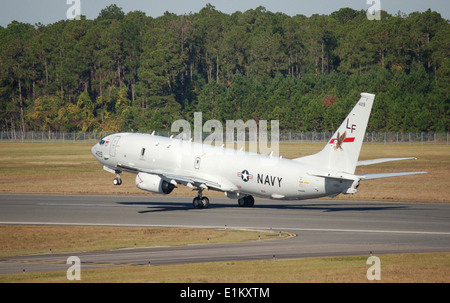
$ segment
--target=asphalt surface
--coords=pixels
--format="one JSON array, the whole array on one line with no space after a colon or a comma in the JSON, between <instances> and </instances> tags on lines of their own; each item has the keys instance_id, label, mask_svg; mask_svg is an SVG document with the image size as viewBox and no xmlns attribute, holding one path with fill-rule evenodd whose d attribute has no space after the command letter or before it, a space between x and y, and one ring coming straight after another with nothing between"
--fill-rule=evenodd
<instances>
[{"instance_id":1,"label":"asphalt surface","mask_svg":"<svg viewBox=\"0 0 450 303\"><path fill-rule=\"evenodd\" d=\"M28 256L0 258L0 274L61 270L65 271L70 267L65 263L68 257L74 255L80 258L82 269L116 266L125 264L144 265L180 264L198 262L292 258L327 256L367 255L371 252L376 255L390 253L435 252L450 252L450 204L433 203L379 202L333 200L279 201L256 199L254 208L240 208L234 199L210 197L210 209L199 210L192 207L192 197L152 196L17 195L2 194L0 198L0 224L104 225L111 226L186 227L271 230L290 232L297 235L288 239L226 244L202 244L172 247L134 248L99 252L58 254L51 253Z\"/></svg>"}]
</instances>

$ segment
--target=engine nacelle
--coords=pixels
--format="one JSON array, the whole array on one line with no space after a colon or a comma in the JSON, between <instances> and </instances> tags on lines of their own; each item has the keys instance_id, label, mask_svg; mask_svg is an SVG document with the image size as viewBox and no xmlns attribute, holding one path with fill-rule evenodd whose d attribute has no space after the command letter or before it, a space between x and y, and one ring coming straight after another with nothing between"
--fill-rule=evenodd
<instances>
[{"instance_id":1,"label":"engine nacelle","mask_svg":"<svg viewBox=\"0 0 450 303\"><path fill-rule=\"evenodd\" d=\"M174 185L164 180L158 176L156 175L144 173L138 173L135 180L136 185L139 189L155 193L164 194L170 194L173 190L175 187Z\"/></svg>"}]
</instances>

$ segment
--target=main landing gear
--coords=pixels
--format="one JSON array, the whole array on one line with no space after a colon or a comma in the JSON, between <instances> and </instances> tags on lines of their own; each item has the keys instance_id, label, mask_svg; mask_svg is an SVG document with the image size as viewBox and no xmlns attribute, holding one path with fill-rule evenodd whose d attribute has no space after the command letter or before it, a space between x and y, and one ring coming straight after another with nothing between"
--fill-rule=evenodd
<instances>
[{"instance_id":1,"label":"main landing gear","mask_svg":"<svg viewBox=\"0 0 450 303\"><path fill-rule=\"evenodd\" d=\"M204 189L198 189L198 196L193 199L193 205L195 209L205 209L209 207L209 200L207 197L203 197L202 194L202 190ZM238 199L238 205L241 207L253 207L255 202L254 197L250 195L242 198Z\"/></svg>"},{"instance_id":2,"label":"main landing gear","mask_svg":"<svg viewBox=\"0 0 450 303\"><path fill-rule=\"evenodd\" d=\"M249 195L242 198L238 199L238 205L241 207L253 207L254 205L255 200L254 200L253 196Z\"/></svg>"},{"instance_id":3,"label":"main landing gear","mask_svg":"<svg viewBox=\"0 0 450 303\"><path fill-rule=\"evenodd\" d=\"M203 189L199 188L201 189L198 189L198 196L193 199L193 205L195 209L205 209L209 207L209 200L207 197L203 197L202 194Z\"/></svg>"}]
</instances>

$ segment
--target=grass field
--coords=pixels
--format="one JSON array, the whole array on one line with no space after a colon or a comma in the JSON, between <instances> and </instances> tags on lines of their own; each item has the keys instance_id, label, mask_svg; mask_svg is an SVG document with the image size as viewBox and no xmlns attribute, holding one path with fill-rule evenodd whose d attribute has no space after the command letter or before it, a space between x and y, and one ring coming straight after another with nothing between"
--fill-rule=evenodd
<instances>
[{"instance_id":1,"label":"grass field","mask_svg":"<svg viewBox=\"0 0 450 303\"><path fill-rule=\"evenodd\" d=\"M240 242L253 240L282 239L290 236L290 234L265 231L225 230L192 228L158 228L83 226L48 226L26 225L0 225L0 240L1 246L0 257L15 256L43 253L56 253L80 251L89 251L160 246L178 246L186 244Z\"/></svg>"},{"instance_id":2,"label":"grass field","mask_svg":"<svg viewBox=\"0 0 450 303\"><path fill-rule=\"evenodd\" d=\"M416 254L380 255L381 276L379 281L368 281L366 274L370 266L366 264L368 256L307 258L287 260L237 261L203 263L157 266L122 266L114 268L87 270L81 269L81 283L107 282L112 283L137 283L141 282L162 283L299 283L365 283L369 282L394 283L448 283L450 272L450 255L443 253L435 253L431 254ZM65 272L37 273L30 273L10 275L0 275L0 282L16 282L31 283L35 282L50 283L61 283L68 282Z\"/></svg>"},{"instance_id":3,"label":"grass field","mask_svg":"<svg viewBox=\"0 0 450 303\"><path fill-rule=\"evenodd\" d=\"M43 193L66 194L101 194L124 195L151 195L136 188L133 174L122 174L123 186L112 186L113 175L103 170L101 164L96 161L90 152L91 144L74 143L58 144L43 144L1 143L0 148L0 192L7 193ZM354 195L339 195L336 199L437 202L450 202L450 145L390 144L363 144L360 160L389 157L404 157L413 156L419 159L385 163L376 165L358 167L356 173L400 172L405 171L428 171L427 175L417 175L375 180L363 181L358 189L358 193ZM287 144L280 144L280 154L287 158L293 158L311 154L321 150L324 144ZM180 185L171 195L188 196L193 196L192 190ZM223 193L209 191L205 194L210 197L218 196L223 197Z\"/></svg>"}]
</instances>

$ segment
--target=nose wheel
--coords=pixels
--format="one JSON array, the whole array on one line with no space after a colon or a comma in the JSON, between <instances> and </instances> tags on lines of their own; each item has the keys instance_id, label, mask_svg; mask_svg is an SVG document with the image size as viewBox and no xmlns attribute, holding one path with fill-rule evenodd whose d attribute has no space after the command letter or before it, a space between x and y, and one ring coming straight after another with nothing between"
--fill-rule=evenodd
<instances>
[{"instance_id":1,"label":"nose wheel","mask_svg":"<svg viewBox=\"0 0 450 303\"><path fill-rule=\"evenodd\" d=\"M119 186L117 185L121 185L122 183L122 179L120 177L120 172L119 174L116 170L116 178L113 179L113 184Z\"/></svg>"},{"instance_id":2,"label":"nose wheel","mask_svg":"<svg viewBox=\"0 0 450 303\"><path fill-rule=\"evenodd\" d=\"M116 185L121 185L122 183L122 182L121 178L117 178L113 179L113 184Z\"/></svg>"}]
</instances>

